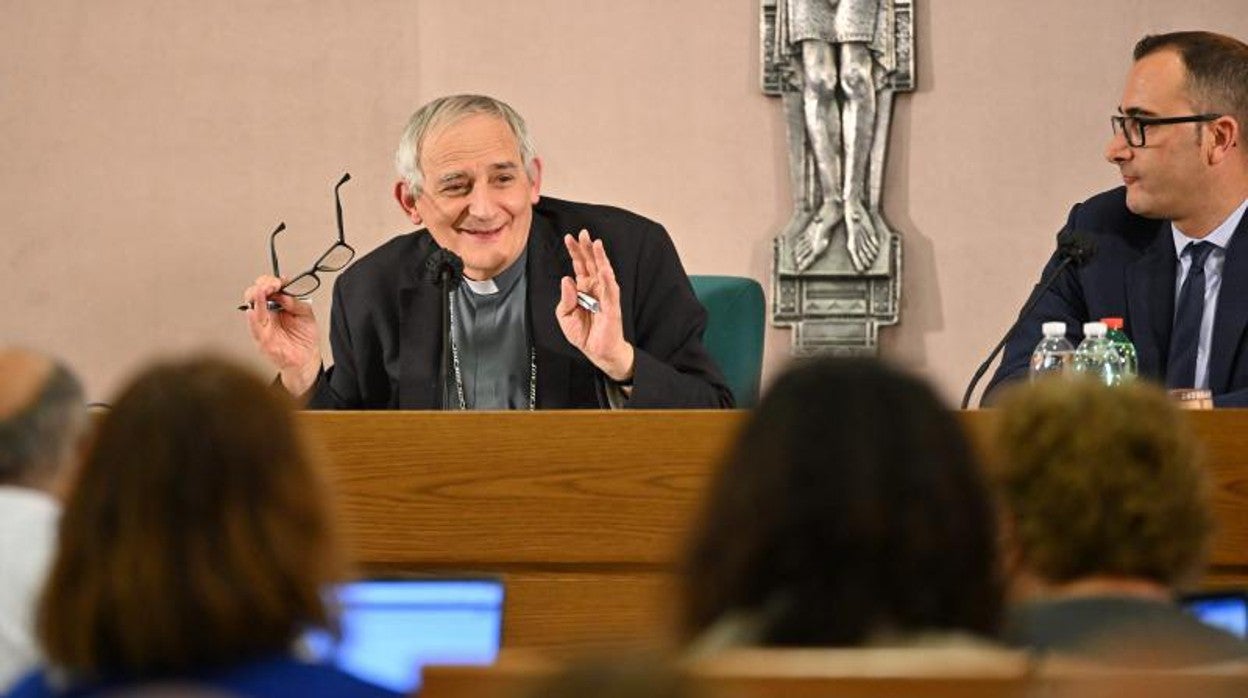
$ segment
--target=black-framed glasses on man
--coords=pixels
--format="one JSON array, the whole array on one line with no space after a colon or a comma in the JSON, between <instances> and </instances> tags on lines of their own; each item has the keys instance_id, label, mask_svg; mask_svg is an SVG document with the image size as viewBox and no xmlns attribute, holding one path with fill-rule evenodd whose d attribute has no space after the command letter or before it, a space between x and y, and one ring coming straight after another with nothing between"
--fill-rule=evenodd
<instances>
[{"instance_id":1,"label":"black-framed glasses on man","mask_svg":"<svg viewBox=\"0 0 1248 698\"><path fill-rule=\"evenodd\" d=\"M1140 115L1111 115L1111 126L1114 134L1123 134L1129 147L1144 147L1146 143L1146 128L1150 126L1185 123L1210 122L1222 117L1223 114L1209 113L1184 116L1168 117L1155 117Z\"/></svg>"},{"instance_id":2,"label":"black-framed glasses on man","mask_svg":"<svg viewBox=\"0 0 1248 698\"><path fill-rule=\"evenodd\" d=\"M349 173L344 173L334 188L335 205L338 239L323 253L309 269L291 278L277 292L301 299L305 298L318 289L321 284L318 272L336 272L348 265L355 255L355 250L345 242L345 238L340 191L341 186L351 179ZM272 275L281 279L280 267L276 250L276 240L278 235L286 229L285 222L280 222L270 236L269 241ZM281 306L272 300L267 303L268 310L280 310ZM240 311L250 309L250 304L243 304L237 307Z\"/></svg>"}]
</instances>

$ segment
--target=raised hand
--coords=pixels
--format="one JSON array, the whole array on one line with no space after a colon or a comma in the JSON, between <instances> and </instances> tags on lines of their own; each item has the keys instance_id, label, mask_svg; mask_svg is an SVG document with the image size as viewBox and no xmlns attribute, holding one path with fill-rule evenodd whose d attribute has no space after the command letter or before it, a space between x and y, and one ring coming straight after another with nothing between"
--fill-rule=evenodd
<instances>
[{"instance_id":1,"label":"raised hand","mask_svg":"<svg viewBox=\"0 0 1248 698\"><path fill-rule=\"evenodd\" d=\"M623 382L632 379L634 363L634 347L624 339L619 286L601 240L592 241L587 230L581 230L579 236L565 235L564 242L572 260L574 276L561 279L561 296L556 311L557 320L567 340L585 355L593 364L614 381ZM599 300L599 312L595 313L578 305L577 297L578 290Z\"/></svg>"}]
</instances>

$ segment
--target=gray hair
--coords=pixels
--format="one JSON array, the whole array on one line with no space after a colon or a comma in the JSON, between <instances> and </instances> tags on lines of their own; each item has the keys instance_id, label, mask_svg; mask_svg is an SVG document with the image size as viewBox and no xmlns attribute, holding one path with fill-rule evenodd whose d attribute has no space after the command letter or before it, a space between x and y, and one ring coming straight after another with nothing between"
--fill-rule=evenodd
<instances>
[{"instance_id":1,"label":"gray hair","mask_svg":"<svg viewBox=\"0 0 1248 698\"><path fill-rule=\"evenodd\" d=\"M6 419L0 421L0 483L23 483L51 475L67 460L85 428L87 414L82 385L74 374L62 364L56 363L39 393L29 405Z\"/></svg>"},{"instance_id":2,"label":"gray hair","mask_svg":"<svg viewBox=\"0 0 1248 698\"><path fill-rule=\"evenodd\" d=\"M523 118L509 105L490 96L463 94L438 98L418 109L410 118L400 140L395 156L395 164L398 175L407 183L413 195L419 194L423 181L423 173L420 167L420 159L423 142L429 132L439 126L452 124L468 116L479 114L493 115L503 120L515 135L524 167L530 179L535 179L536 173L534 165L536 150Z\"/></svg>"}]
</instances>

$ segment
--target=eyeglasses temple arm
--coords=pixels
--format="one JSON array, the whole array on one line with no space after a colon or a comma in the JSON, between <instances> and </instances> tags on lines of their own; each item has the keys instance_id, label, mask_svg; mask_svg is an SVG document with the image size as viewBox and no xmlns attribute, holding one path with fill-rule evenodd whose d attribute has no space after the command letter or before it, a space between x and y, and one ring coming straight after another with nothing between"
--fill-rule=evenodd
<instances>
[{"instance_id":1,"label":"eyeglasses temple arm","mask_svg":"<svg viewBox=\"0 0 1248 698\"><path fill-rule=\"evenodd\" d=\"M350 180L350 174L345 172L336 185L334 189L336 212L336 217L339 239L339 243L345 243L345 237L343 219L343 213L339 190L343 184Z\"/></svg>"},{"instance_id":2,"label":"eyeglasses temple arm","mask_svg":"<svg viewBox=\"0 0 1248 698\"><path fill-rule=\"evenodd\" d=\"M278 234L282 232L286 227L284 222L280 222L270 237L270 249L272 273L276 277L281 278L277 254L276 253L275 241Z\"/></svg>"}]
</instances>

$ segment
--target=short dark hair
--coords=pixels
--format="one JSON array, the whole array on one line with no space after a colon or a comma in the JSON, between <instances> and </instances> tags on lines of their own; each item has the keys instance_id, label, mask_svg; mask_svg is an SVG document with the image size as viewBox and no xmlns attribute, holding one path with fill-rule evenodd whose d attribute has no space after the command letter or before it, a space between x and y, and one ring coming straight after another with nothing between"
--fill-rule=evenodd
<instances>
[{"instance_id":1,"label":"short dark hair","mask_svg":"<svg viewBox=\"0 0 1248 698\"><path fill-rule=\"evenodd\" d=\"M979 464L956 417L923 382L873 360L817 359L793 368L780 377L747 421L714 479L688 553L683 593L685 632L691 639L734 610L763 614L763 645L854 646L867 642L874 633L956 629L989 636L996 632L1002 600L994 511Z\"/></svg>"},{"instance_id":2,"label":"short dark hair","mask_svg":"<svg viewBox=\"0 0 1248 698\"><path fill-rule=\"evenodd\" d=\"M1248 128L1248 45L1232 37L1205 31L1184 31L1145 36L1135 45L1133 56L1136 61L1162 50L1175 50L1182 59L1187 75L1187 88L1198 110L1223 113L1233 116L1239 123L1241 129Z\"/></svg>"},{"instance_id":3,"label":"short dark hair","mask_svg":"<svg viewBox=\"0 0 1248 698\"><path fill-rule=\"evenodd\" d=\"M21 483L51 475L65 461L76 444L86 424L86 409L82 385L74 374L63 364L54 363L41 389L30 404L6 419L0 420L0 484Z\"/></svg>"},{"instance_id":4,"label":"short dark hair","mask_svg":"<svg viewBox=\"0 0 1248 698\"><path fill-rule=\"evenodd\" d=\"M1078 381L1043 381L1017 388L1002 401L995 442L1001 461L993 470L1009 518L1012 541L1027 569L1047 582L1064 583L1101 575L1144 579L1172 587L1194 580L1200 570L1213 528L1208 482L1199 461L1196 439L1182 415L1161 390L1141 382L1110 388L1090 380Z\"/></svg>"},{"instance_id":5,"label":"short dark hair","mask_svg":"<svg viewBox=\"0 0 1248 698\"><path fill-rule=\"evenodd\" d=\"M291 401L236 364L211 357L157 365L141 373L122 393L103 420L67 500L60 527L59 545L37 612L37 632L48 661L76 677L152 678L179 675L288 652L296 638L309 628L334 626L322 593L342 576L341 552L320 464L299 430Z\"/></svg>"}]
</instances>

